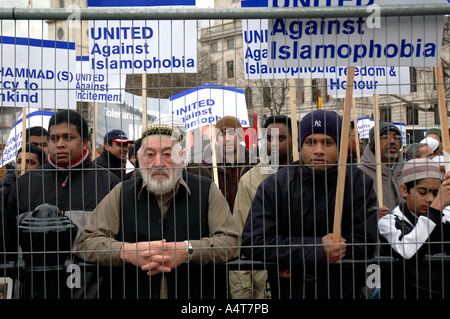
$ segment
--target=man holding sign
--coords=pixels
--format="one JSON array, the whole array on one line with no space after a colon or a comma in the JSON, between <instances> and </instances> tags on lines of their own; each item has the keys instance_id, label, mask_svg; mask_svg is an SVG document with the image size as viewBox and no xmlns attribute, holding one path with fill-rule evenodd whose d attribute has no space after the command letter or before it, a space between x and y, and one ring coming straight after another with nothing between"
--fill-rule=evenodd
<instances>
[{"instance_id":1,"label":"man holding sign","mask_svg":"<svg viewBox=\"0 0 450 319\"><path fill-rule=\"evenodd\" d=\"M278 263L281 270L289 270L278 274L273 271L269 272L269 282L272 290L279 287L280 291L272 291L273 298L312 298L319 299L342 298L359 298L366 274L342 267L342 259L363 259L373 257L375 243L377 238L377 198L372 186L373 182L370 178L364 176L361 170L352 165L347 165L343 204L340 242L334 242L332 236L337 183L337 164L342 122L341 118L334 112L318 110L306 115L302 120L299 127L299 147L301 151L301 159L265 179L256 192L242 235L242 251L246 257L253 260Z\"/></svg>"},{"instance_id":2,"label":"man holding sign","mask_svg":"<svg viewBox=\"0 0 450 319\"><path fill-rule=\"evenodd\" d=\"M63 215L68 216L73 223L77 225L79 231L83 230L87 218L97 205L120 180L106 169L96 171L88 153L88 128L87 124L80 114L72 110L63 110L55 113L50 119L48 127L49 139L49 155L47 163L40 168L29 172L21 177L14 183L8 196L2 204L1 208L0 229L0 251L7 251L13 253L19 251L18 234L18 228L23 220L30 215L37 206L44 203L57 206ZM90 290L85 285L80 290L87 289L86 291L75 290L68 293L73 293L74 298L83 297L78 294L82 293L84 298L91 298L96 296L96 289ZM65 282L66 278L61 278L65 281L60 283L61 295L68 289ZM86 273L86 283L88 283L90 273ZM5 256L15 257L14 253Z\"/></svg>"},{"instance_id":3,"label":"man holding sign","mask_svg":"<svg viewBox=\"0 0 450 319\"><path fill-rule=\"evenodd\" d=\"M384 207L380 207L380 217L388 211L391 211L401 202L402 198L400 191L401 172L403 167L404 162L402 154L402 135L400 129L392 123L386 122L380 122L379 127L380 145L376 145L375 140L375 130L373 127L369 132L369 143L366 147L362 156L360 168L369 176L374 180L374 188L378 195L382 196ZM382 193L378 194L378 190L376 182L376 169L378 164L375 157L375 148L380 147L381 170L382 180Z\"/></svg>"},{"instance_id":4,"label":"man holding sign","mask_svg":"<svg viewBox=\"0 0 450 319\"><path fill-rule=\"evenodd\" d=\"M232 212L233 210L238 184L241 177L255 165L258 163L257 157L242 144L244 140L244 132L239 119L233 116L227 115L217 121L215 125L215 131L217 135L216 149L217 169L218 185L229 205ZM209 168L213 173L214 167L214 163L212 159L213 153L206 150L204 159L202 165ZM199 164L191 164L194 166ZM211 173L212 177L215 174Z\"/></svg>"}]
</instances>

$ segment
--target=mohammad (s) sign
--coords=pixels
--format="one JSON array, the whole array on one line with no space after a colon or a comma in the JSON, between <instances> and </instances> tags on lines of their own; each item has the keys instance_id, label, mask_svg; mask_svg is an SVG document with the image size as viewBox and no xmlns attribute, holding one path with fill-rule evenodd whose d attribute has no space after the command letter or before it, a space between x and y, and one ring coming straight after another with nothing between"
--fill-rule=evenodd
<instances>
[{"instance_id":1,"label":"mohammad (s) sign","mask_svg":"<svg viewBox=\"0 0 450 319\"><path fill-rule=\"evenodd\" d=\"M0 41L0 57L1 61L0 72L0 104L5 107L16 107L76 109L75 89L75 74L76 66L75 43L38 39L1 36Z\"/></svg>"}]
</instances>

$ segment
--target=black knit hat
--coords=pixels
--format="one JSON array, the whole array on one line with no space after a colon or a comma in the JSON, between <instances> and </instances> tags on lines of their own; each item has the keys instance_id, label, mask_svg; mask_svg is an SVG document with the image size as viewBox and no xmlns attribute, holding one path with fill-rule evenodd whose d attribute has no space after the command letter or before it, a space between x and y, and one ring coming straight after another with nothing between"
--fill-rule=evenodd
<instances>
[{"instance_id":1,"label":"black knit hat","mask_svg":"<svg viewBox=\"0 0 450 319\"><path fill-rule=\"evenodd\" d=\"M394 131L401 136L401 132L399 128L393 124L388 122L379 122L379 130L380 136L384 133L388 131ZM369 132L369 145L372 152L375 152L375 144L374 127L372 127Z\"/></svg>"},{"instance_id":2,"label":"black knit hat","mask_svg":"<svg viewBox=\"0 0 450 319\"><path fill-rule=\"evenodd\" d=\"M299 126L298 146L300 151L303 141L310 135L316 133L320 133L328 135L332 137L336 142L339 146L340 142L340 138L342 129L342 119L336 112L332 111L320 110L316 110L305 115L302 119Z\"/></svg>"}]
</instances>

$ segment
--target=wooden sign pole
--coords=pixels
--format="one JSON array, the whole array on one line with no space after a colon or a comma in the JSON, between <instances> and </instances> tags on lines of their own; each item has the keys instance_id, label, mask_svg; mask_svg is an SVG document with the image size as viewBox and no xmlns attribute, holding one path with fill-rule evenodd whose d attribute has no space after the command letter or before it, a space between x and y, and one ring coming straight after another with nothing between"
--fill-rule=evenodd
<instances>
[{"instance_id":1,"label":"wooden sign pole","mask_svg":"<svg viewBox=\"0 0 450 319\"><path fill-rule=\"evenodd\" d=\"M357 163L359 166L360 162L360 156L359 140L359 136L357 124L356 104L354 98L352 98L352 105L353 117L355 132L355 139L357 142L356 151L357 159Z\"/></svg>"},{"instance_id":2,"label":"wooden sign pole","mask_svg":"<svg viewBox=\"0 0 450 319\"><path fill-rule=\"evenodd\" d=\"M379 131L380 133L379 125L380 119L378 101L378 95L374 93L373 97L373 101L374 123L374 133L375 145L378 147L375 147L376 169L377 196L379 205L379 207L383 207L383 193L382 189L381 158L381 151L379 146L380 144L380 136Z\"/></svg>"},{"instance_id":3,"label":"wooden sign pole","mask_svg":"<svg viewBox=\"0 0 450 319\"><path fill-rule=\"evenodd\" d=\"M98 123L97 124L98 118L98 102L95 102L94 105L94 112L93 127L92 146L92 150L91 157L93 161L96 157L96 150L97 146L96 145L97 127Z\"/></svg>"},{"instance_id":4,"label":"wooden sign pole","mask_svg":"<svg viewBox=\"0 0 450 319\"><path fill-rule=\"evenodd\" d=\"M444 80L442 66L442 60L439 65L436 69L436 73L438 93L438 102L441 131L443 149L443 153L445 162L445 172L450 172L450 143L448 123L447 108L446 102Z\"/></svg>"},{"instance_id":5,"label":"wooden sign pole","mask_svg":"<svg viewBox=\"0 0 450 319\"><path fill-rule=\"evenodd\" d=\"M27 115L26 107L22 107L22 144L21 163L22 161L21 171L19 172L19 176L22 176L24 173L25 175L26 157L26 145L27 141L26 130L26 113Z\"/></svg>"},{"instance_id":6,"label":"wooden sign pole","mask_svg":"<svg viewBox=\"0 0 450 319\"><path fill-rule=\"evenodd\" d=\"M211 124L209 125L210 129L210 143L212 154L213 175L213 180L215 184L219 187L218 176L217 162L216 151L216 146L215 127Z\"/></svg>"},{"instance_id":7,"label":"wooden sign pole","mask_svg":"<svg viewBox=\"0 0 450 319\"><path fill-rule=\"evenodd\" d=\"M289 79L290 87L290 114L292 126L292 133L291 131L292 139L293 161L295 161L299 160L298 143L298 137L297 114L296 91L296 84L295 79Z\"/></svg>"},{"instance_id":8,"label":"wooden sign pole","mask_svg":"<svg viewBox=\"0 0 450 319\"><path fill-rule=\"evenodd\" d=\"M142 119L143 131L147 125L147 93L146 88L147 90L146 78L146 74L142 74Z\"/></svg>"},{"instance_id":9,"label":"wooden sign pole","mask_svg":"<svg viewBox=\"0 0 450 319\"><path fill-rule=\"evenodd\" d=\"M342 128L338 168L338 180L336 192L335 209L333 232L333 241L339 244L341 236L341 224L343 203L345 184L348 149L350 126L350 112L353 95L353 88L355 67L349 66L347 74L347 81L342 122Z\"/></svg>"}]
</instances>

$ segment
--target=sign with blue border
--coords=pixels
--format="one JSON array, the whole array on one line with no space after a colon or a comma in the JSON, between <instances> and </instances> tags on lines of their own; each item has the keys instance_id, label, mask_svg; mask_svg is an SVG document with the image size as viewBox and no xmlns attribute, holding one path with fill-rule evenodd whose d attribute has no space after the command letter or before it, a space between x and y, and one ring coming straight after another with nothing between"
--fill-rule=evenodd
<instances>
[{"instance_id":1,"label":"sign with blue border","mask_svg":"<svg viewBox=\"0 0 450 319\"><path fill-rule=\"evenodd\" d=\"M0 102L2 106L7 107L57 108L76 108L75 89L75 72L76 66L75 43L71 42L55 41L39 39L14 37L0 36L0 58L2 62L0 68Z\"/></svg>"}]
</instances>

